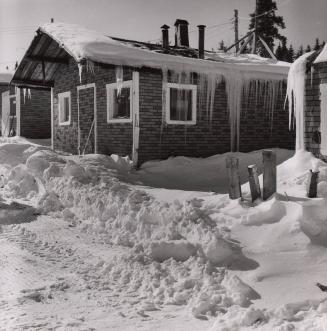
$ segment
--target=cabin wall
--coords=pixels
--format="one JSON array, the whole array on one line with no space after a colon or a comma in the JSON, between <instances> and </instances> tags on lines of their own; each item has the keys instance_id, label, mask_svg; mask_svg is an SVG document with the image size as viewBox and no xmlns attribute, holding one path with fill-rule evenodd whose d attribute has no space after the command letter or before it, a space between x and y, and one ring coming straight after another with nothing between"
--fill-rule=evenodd
<instances>
[{"instance_id":1,"label":"cabin wall","mask_svg":"<svg viewBox=\"0 0 327 331\"><path fill-rule=\"evenodd\" d=\"M195 125L162 124L162 75L160 71L148 70L141 70L140 75L140 132L139 163L155 159L163 159L173 156L181 155L192 157L205 157L230 151L231 147L230 143L231 137L225 83L220 83L215 90L213 114L210 122L206 101L206 91L200 93L198 81L197 120ZM242 111L240 121L240 152L246 152L266 148L276 147L290 149L294 149L295 143L295 130L289 130L288 117L288 110L284 108L286 89L286 82L275 106L273 117L266 108L263 98L258 100L254 94L242 102Z\"/></svg>"},{"instance_id":2,"label":"cabin wall","mask_svg":"<svg viewBox=\"0 0 327 331\"><path fill-rule=\"evenodd\" d=\"M20 110L21 112L21 117L20 122L21 128L20 132L21 136L28 138L37 139L46 139L51 138L51 97L49 91L30 89L30 98L27 92L24 99L23 91L21 88L21 98L20 96L21 104Z\"/></svg>"},{"instance_id":3,"label":"cabin wall","mask_svg":"<svg viewBox=\"0 0 327 331\"><path fill-rule=\"evenodd\" d=\"M160 159L181 155L193 157L205 157L230 151L230 129L225 82L220 83L215 91L213 112L211 122L206 104L207 92L198 90L197 97L197 120L196 125L179 125L167 124L163 120L163 102L162 98L163 76L160 70L141 68L139 72L139 115L140 131L138 156L139 154L139 164L149 160ZM78 67L72 60L68 66L62 65L56 74L54 90L54 148L75 154L78 154L77 91L77 85L96 83L97 125L97 133L98 153L107 154L132 155L133 133L132 123L107 123L107 109L106 84L116 83L115 67L108 65L96 65L88 70L84 69L82 75L82 82L80 84ZM254 96L243 102L241 118L240 145L240 151L248 152L256 149L277 147L293 149L295 141L294 131L288 131L288 111L284 107L286 83L283 92L279 97L272 120L268 112L264 110L263 101L257 102ZM71 91L71 124L67 126L60 126L58 119L58 93ZM79 102L84 102L85 106L79 109L93 115L93 98L83 98ZM124 67L124 81L132 79L132 68ZM92 123L88 119L84 134L88 133ZM169 78L169 82L174 82L173 78ZM195 77L195 85L199 83ZM87 153L93 150L88 148ZM82 151L85 146L81 146Z\"/></svg>"},{"instance_id":4,"label":"cabin wall","mask_svg":"<svg viewBox=\"0 0 327 331\"><path fill-rule=\"evenodd\" d=\"M311 78L311 73L308 73L306 77L305 92L305 118L304 127L305 125L304 140L305 146L308 151L312 152L315 156L327 161L327 155L322 155L320 149L320 145L319 140L316 139L319 132L320 134L320 123L321 119L320 114L321 110L320 101L320 84L327 83L327 63L320 63L313 66L314 71Z\"/></svg>"},{"instance_id":5,"label":"cabin wall","mask_svg":"<svg viewBox=\"0 0 327 331\"><path fill-rule=\"evenodd\" d=\"M132 129L132 123L119 123L111 124L107 123L107 113L106 84L108 84L116 82L115 67L110 65L106 66L95 66L93 74L91 69L87 70L85 66L82 75L82 82L80 82L78 67L75 62L71 60L69 66L62 65L59 69L55 77L54 96L54 148L60 150L78 155L78 117L77 94L77 86L96 83L97 128L97 133L98 153L105 154L109 154L131 155L133 138ZM81 137L87 136L90 131L93 119L94 107L93 103L94 101L94 96L87 98L82 95L91 93L87 90L80 90L80 108ZM59 126L58 93L71 91L71 124L68 126ZM132 71L128 68L124 68L124 80L128 80L132 79ZM91 132L91 138L90 143L93 147L87 146L86 152L94 152L93 128ZM86 110L92 116L92 120L85 125L85 121L82 123ZM81 152L85 146L84 139L81 139Z\"/></svg>"},{"instance_id":6,"label":"cabin wall","mask_svg":"<svg viewBox=\"0 0 327 331\"><path fill-rule=\"evenodd\" d=\"M207 109L205 105L206 95L202 95L198 90L197 97L197 120L196 125L186 125L166 124L162 120L162 97L163 79L160 71L148 70L142 70L140 73L140 130L139 163L155 159L164 159L170 156L176 156L181 155L185 156L204 157L215 154L226 152L230 150L230 133L229 116L227 110L227 101L224 86L216 90L215 99L215 107L220 111L214 111L211 123L208 119ZM168 82L175 82L169 79Z\"/></svg>"},{"instance_id":7,"label":"cabin wall","mask_svg":"<svg viewBox=\"0 0 327 331\"><path fill-rule=\"evenodd\" d=\"M51 137L51 105L50 92L48 91L31 89L30 92L30 98L27 92L24 99L23 89L19 89L20 93L20 135L27 138L36 139L45 139ZM0 85L0 92L1 96L2 96L2 92L9 91L11 96L12 95L16 94L16 88L7 84L3 85ZM15 119L13 123L13 127L15 128L15 132L17 133L17 119ZM2 109L2 97L0 98L0 109Z\"/></svg>"}]
</instances>

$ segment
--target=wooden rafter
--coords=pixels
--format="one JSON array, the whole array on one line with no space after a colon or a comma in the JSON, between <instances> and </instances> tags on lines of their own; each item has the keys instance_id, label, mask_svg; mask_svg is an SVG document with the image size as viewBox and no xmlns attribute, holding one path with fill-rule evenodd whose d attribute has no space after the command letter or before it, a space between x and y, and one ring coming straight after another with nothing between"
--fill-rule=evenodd
<instances>
[{"instance_id":1,"label":"wooden rafter","mask_svg":"<svg viewBox=\"0 0 327 331\"><path fill-rule=\"evenodd\" d=\"M11 84L18 86L35 87L40 87L49 88L54 86L54 82L52 81L43 82L42 80L26 80L28 79L21 80L17 79L13 79L11 82Z\"/></svg>"},{"instance_id":2,"label":"wooden rafter","mask_svg":"<svg viewBox=\"0 0 327 331\"><path fill-rule=\"evenodd\" d=\"M69 63L69 59L61 58L49 57L45 56L31 55L26 57L27 60L35 62L42 62L42 61L50 63L66 64L67 66Z\"/></svg>"}]
</instances>

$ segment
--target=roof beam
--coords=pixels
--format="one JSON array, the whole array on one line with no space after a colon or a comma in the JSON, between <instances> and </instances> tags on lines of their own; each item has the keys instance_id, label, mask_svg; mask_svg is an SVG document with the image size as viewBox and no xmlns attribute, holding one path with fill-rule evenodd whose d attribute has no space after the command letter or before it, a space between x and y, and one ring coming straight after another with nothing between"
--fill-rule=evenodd
<instances>
[{"instance_id":1,"label":"roof beam","mask_svg":"<svg viewBox=\"0 0 327 331\"><path fill-rule=\"evenodd\" d=\"M21 86L32 87L37 88L35 87L44 88L49 88L54 86L54 82L52 81L50 81L44 82L40 80L24 80L26 79L21 80L17 79L13 79L10 83L19 87Z\"/></svg>"},{"instance_id":2,"label":"roof beam","mask_svg":"<svg viewBox=\"0 0 327 331\"><path fill-rule=\"evenodd\" d=\"M26 57L27 60L35 62L43 62L41 61L52 63L64 64L68 65L69 63L69 59L61 58L50 57L44 56L32 55L30 55Z\"/></svg>"}]
</instances>

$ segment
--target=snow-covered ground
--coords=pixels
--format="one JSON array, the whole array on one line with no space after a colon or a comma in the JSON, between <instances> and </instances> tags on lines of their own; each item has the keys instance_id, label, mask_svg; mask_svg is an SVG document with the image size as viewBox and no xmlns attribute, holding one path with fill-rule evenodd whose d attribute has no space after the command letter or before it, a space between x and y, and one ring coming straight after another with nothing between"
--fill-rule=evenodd
<instances>
[{"instance_id":1,"label":"snow-covered ground","mask_svg":"<svg viewBox=\"0 0 327 331\"><path fill-rule=\"evenodd\" d=\"M80 157L55 153L47 147L21 138L13 138L0 141L0 175L1 179L0 230L0 330L208 330L212 331L231 330L309 330L314 331L327 330L327 296L315 286L316 281L327 285L327 165L306 152L276 151L278 158L278 193L268 201L251 203L246 178L246 166L255 163L261 168L262 158L260 151L246 154L239 153L243 199L231 201L228 197L224 154L205 159L177 158L144 164L139 171L131 170L129 159L115 156L91 155ZM308 169L319 169L319 197L315 199L305 198Z\"/></svg>"}]
</instances>

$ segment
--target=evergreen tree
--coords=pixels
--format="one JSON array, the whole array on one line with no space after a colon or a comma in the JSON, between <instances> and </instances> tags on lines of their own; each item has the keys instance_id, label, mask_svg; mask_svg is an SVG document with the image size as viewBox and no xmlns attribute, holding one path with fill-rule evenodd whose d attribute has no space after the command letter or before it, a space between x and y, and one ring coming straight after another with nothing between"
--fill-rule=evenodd
<instances>
[{"instance_id":1,"label":"evergreen tree","mask_svg":"<svg viewBox=\"0 0 327 331\"><path fill-rule=\"evenodd\" d=\"M295 59L296 59L303 55L304 54L304 50L302 45L301 45L298 50L296 54L295 55Z\"/></svg>"},{"instance_id":2,"label":"evergreen tree","mask_svg":"<svg viewBox=\"0 0 327 331\"><path fill-rule=\"evenodd\" d=\"M281 43L280 45L280 42L277 48L276 47L275 55L278 60L282 60L283 56Z\"/></svg>"},{"instance_id":3,"label":"evergreen tree","mask_svg":"<svg viewBox=\"0 0 327 331\"><path fill-rule=\"evenodd\" d=\"M286 60L291 63L293 62L295 57L294 52L294 50L292 45L292 43L289 47L287 54Z\"/></svg>"},{"instance_id":4,"label":"evergreen tree","mask_svg":"<svg viewBox=\"0 0 327 331\"><path fill-rule=\"evenodd\" d=\"M313 50L317 51L318 50L320 49L320 45L319 38L316 38L315 43Z\"/></svg>"},{"instance_id":5,"label":"evergreen tree","mask_svg":"<svg viewBox=\"0 0 327 331\"><path fill-rule=\"evenodd\" d=\"M308 52L311 52L311 46L309 45L308 44L305 50L306 54Z\"/></svg>"},{"instance_id":6,"label":"evergreen tree","mask_svg":"<svg viewBox=\"0 0 327 331\"><path fill-rule=\"evenodd\" d=\"M276 54L275 54L277 59L281 61L285 61L288 62L289 60L289 56L288 58L289 53L289 49L287 47L287 42L286 37L282 42L282 44L279 44L279 45L276 50Z\"/></svg>"},{"instance_id":7,"label":"evergreen tree","mask_svg":"<svg viewBox=\"0 0 327 331\"><path fill-rule=\"evenodd\" d=\"M267 44L270 49L273 50L275 45L275 39L276 39L282 42L286 40L284 36L279 33L279 28L283 29L285 28L285 24L282 16L276 16L275 12L277 8L276 2L271 0L257 0L257 8L256 13L251 14L251 19L249 27L250 29L254 29L256 25L256 31L257 35L261 37ZM261 43L257 43L256 48L259 54L263 56L268 56L268 52L266 51L264 47Z\"/></svg>"},{"instance_id":8,"label":"evergreen tree","mask_svg":"<svg viewBox=\"0 0 327 331\"><path fill-rule=\"evenodd\" d=\"M218 50L225 51L226 51L226 47L224 41L225 40L221 40L221 42L219 44Z\"/></svg>"}]
</instances>

